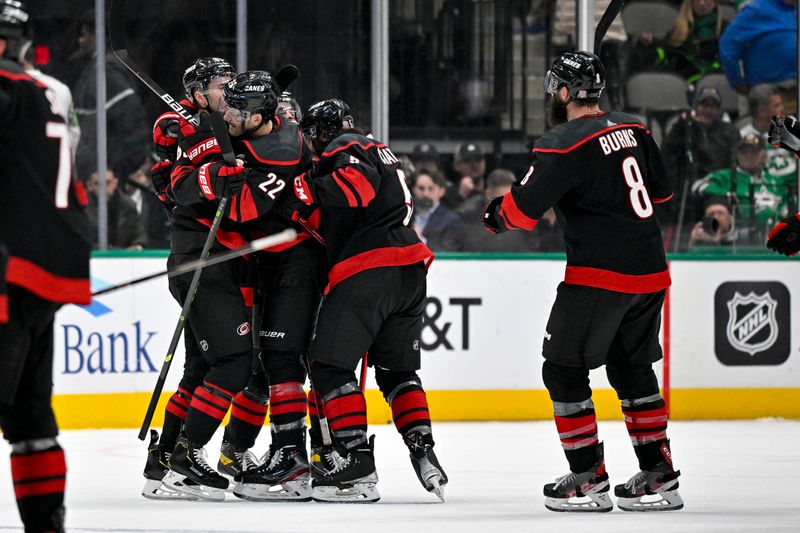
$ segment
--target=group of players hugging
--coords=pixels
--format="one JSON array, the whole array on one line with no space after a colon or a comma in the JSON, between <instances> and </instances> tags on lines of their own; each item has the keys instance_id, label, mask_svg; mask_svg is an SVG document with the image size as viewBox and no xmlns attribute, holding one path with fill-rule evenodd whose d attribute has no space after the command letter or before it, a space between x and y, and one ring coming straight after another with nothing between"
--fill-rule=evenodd
<instances>
[{"instance_id":1,"label":"group of players hugging","mask_svg":"<svg viewBox=\"0 0 800 533\"><path fill-rule=\"evenodd\" d=\"M302 115L297 103L279 82L280 78L260 69L237 74L224 58L200 58L183 73L186 98L181 104L199 116L197 127L171 111L157 118L152 135L160 159L151 170L153 184L172 217L170 268L195 260L205 243L220 197L230 197L211 252L237 248L251 240L289 228L297 229L296 239L245 257L204 268L185 327L186 354L183 377L166 407L162 434L151 431L143 493L147 498L222 500L228 490L240 498L264 501L374 502L379 499L372 438L368 436L365 397L354 373L359 361L369 361L422 486L441 497L448 480L436 457L426 396L419 377L422 314L426 293L426 274L433 255L408 224L412 211L411 196L398 160L386 146L355 129L348 105L337 98L317 102ZM223 114L238 159L235 167L225 163L205 111ZM230 409L216 470L207 462L204 448ZM270 449L259 460L250 451L269 411ZM191 275L171 278L169 290L180 304L187 298ZM310 460L306 444L306 415L310 415ZM243 279L252 279L250 291L239 288ZM308 395L303 388L308 373L311 385Z\"/></svg>"}]
</instances>

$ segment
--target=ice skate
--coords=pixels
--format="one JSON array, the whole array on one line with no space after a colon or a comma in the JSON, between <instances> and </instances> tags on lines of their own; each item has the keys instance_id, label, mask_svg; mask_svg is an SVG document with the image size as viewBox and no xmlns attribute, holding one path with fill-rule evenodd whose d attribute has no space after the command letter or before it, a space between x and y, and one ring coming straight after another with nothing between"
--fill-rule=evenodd
<instances>
[{"instance_id":1,"label":"ice skate","mask_svg":"<svg viewBox=\"0 0 800 533\"><path fill-rule=\"evenodd\" d=\"M268 455L262 465L245 471L236 477L236 486L233 491L236 496L245 499L256 501L309 501L312 493L310 467L304 447L293 445L276 448L271 447Z\"/></svg>"},{"instance_id":2,"label":"ice skate","mask_svg":"<svg viewBox=\"0 0 800 533\"><path fill-rule=\"evenodd\" d=\"M371 436L368 444L363 444L356 448L349 450L340 444L323 448L321 452L324 457L324 463L331 466L324 475L312 481L313 489L312 498L317 502L338 503L372 503L381 499L376 487L378 480L374 462L374 436Z\"/></svg>"},{"instance_id":3,"label":"ice skate","mask_svg":"<svg viewBox=\"0 0 800 533\"><path fill-rule=\"evenodd\" d=\"M206 461L206 452L204 448L200 447L189 441L184 437L180 437L169 460L170 472L165 476L163 482L174 489L194 496L198 499L209 501L223 501L225 497L225 491L229 486L228 480L213 469ZM183 477L197 484L190 485L180 482Z\"/></svg>"},{"instance_id":4,"label":"ice skate","mask_svg":"<svg viewBox=\"0 0 800 533\"><path fill-rule=\"evenodd\" d=\"M235 478L246 470L257 467L259 463L253 453L248 450L236 450L230 442L223 440L220 450L220 455L217 466L217 472L229 480L229 491L234 491L236 483Z\"/></svg>"},{"instance_id":5,"label":"ice skate","mask_svg":"<svg viewBox=\"0 0 800 533\"><path fill-rule=\"evenodd\" d=\"M163 449L161 445L157 444L158 438L158 433L154 430L150 430L150 443L148 447L148 455L146 464L143 474L145 478L145 483L141 493L145 498L165 500L195 500L193 496L175 489L171 486L165 485L162 481L169 470L168 463L171 453ZM184 479L183 483L188 484L192 484L192 482ZM182 483L177 478L175 483Z\"/></svg>"},{"instance_id":6,"label":"ice skate","mask_svg":"<svg viewBox=\"0 0 800 533\"><path fill-rule=\"evenodd\" d=\"M617 485L614 492L617 499L617 505L621 510L642 512L653 511L669 511L683 509L684 503L677 490L679 486L678 479L681 471L675 471L669 463L665 462L658 465L651 470L639 472L623 485Z\"/></svg>"},{"instance_id":7,"label":"ice skate","mask_svg":"<svg viewBox=\"0 0 800 533\"><path fill-rule=\"evenodd\" d=\"M423 486L427 491L435 494L439 498L441 502L445 502L444 493L444 489L448 482L447 476L439 463L434 451L433 450L434 442L431 434L418 431L414 431L404 435L404 441L409 448L411 461L418 478Z\"/></svg>"},{"instance_id":8,"label":"ice skate","mask_svg":"<svg viewBox=\"0 0 800 533\"><path fill-rule=\"evenodd\" d=\"M549 510L559 512L607 512L612 510L613 504L609 496L609 486L608 475L605 470L602 442L597 447L598 462L587 471L579 473L571 472L556 479L555 483L549 483L544 486L545 506Z\"/></svg>"}]
</instances>

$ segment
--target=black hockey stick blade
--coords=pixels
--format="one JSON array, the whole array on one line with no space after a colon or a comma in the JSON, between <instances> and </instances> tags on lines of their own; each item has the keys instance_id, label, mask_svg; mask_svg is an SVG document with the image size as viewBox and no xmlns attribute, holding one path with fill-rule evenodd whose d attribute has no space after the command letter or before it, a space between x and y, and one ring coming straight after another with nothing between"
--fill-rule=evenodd
<instances>
[{"instance_id":1,"label":"black hockey stick blade","mask_svg":"<svg viewBox=\"0 0 800 533\"><path fill-rule=\"evenodd\" d=\"M599 55L601 48L603 39L610 26L613 21L621 11L625 4L625 0L611 0L606 10L602 16L596 27L594 42L594 54Z\"/></svg>"},{"instance_id":2,"label":"black hockey stick blade","mask_svg":"<svg viewBox=\"0 0 800 533\"><path fill-rule=\"evenodd\" d=\"M211 127L214 134L217 139L218 144L222 153L223 159L228 166L236 166L236 159L232 145L228 129L228 126L223 117L219 112L210 112Z\"/></svg>"},{"instance_id":3,"label":"black hockey stick blade","mask_svg":"<svg viewBox=\"0 0 800 533\"><path fill-rule=\"evenodd\" d=\"M196 126L198 122L196 118L136 65L128 55L125 33L125 0L112 0L109 17L108 32L111 48L116 58L173 110L186 120Z\"/></svg>"},{"instance_id":4,"label":"black hockey stick blade","mask_svg":"<svg viewBox=\"0 0 800 533\"><path fill-rule=\"evenodd\" d=\"M274 77L275 81L280 86L281 91L285 91L290 84L299 77L300 72L297 66L292 64L288 64L281 69Z\"/></svg>"}]
</instances>

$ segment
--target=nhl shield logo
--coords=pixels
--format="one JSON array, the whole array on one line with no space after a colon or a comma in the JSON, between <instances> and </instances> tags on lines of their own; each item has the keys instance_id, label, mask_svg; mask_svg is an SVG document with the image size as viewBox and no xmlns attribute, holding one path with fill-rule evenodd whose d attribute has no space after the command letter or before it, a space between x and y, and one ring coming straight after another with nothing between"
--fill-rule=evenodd
<instances>
[{"instance_id":1,"label":"nhl shield logo","mask_svg":"<svg viewBox=\"0 0 800 533\"><path fill-rule=\"evenodd\" d=\"M729 317L726 331L728 340L732 347L753 356L772 347L778 338L778 327L776 315L777 302L768 291L760 295L750 292L744 296L738 292L735 292L733 298L727 302Z\"/></svg>"}]
</instances>

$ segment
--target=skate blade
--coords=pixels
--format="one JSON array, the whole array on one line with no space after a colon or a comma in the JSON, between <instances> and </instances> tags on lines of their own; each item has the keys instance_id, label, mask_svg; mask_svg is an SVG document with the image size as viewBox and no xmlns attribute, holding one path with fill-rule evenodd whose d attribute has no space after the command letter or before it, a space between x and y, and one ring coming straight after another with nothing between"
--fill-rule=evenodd
<instances>
[{"instance_id":1,"label":"skate blade","mask_svg":"<svg viewBox=\"0 0 800 533\"><path fill-rule=\"evenodd\" d=\"M184 482L186 478L182 475L173 471L169 471L165 476L162 483L176 491L192 496L198 500L213 502L220 502L225 500L225 490L197 484L190 485Z\"/></svg>"},{"instance_id":2,"label":"skate blade","mask_svg":"<svg viewBox=\"0 0 800 533\"><path fill-rule=\"evenodd\" d=\"M374 483L357 483L350 487L342 488L335 486L317 486L313 488L312 497L314 501L326 503L372 503L376 502L381 498Z\"/></svg>"},{"instance_id":3,"label":"skate blade","mask_svg":"<svg viewBox=\"0 0 800 533\"><path fill-rule=\"evenodd\" d=\"M428 479L427 481L431 486L428 490L436 495L443 504L445 502L444 491L446 484L441 484L441 478L438 474Z\"/></svg>"},{"instance_id":4,"label":"skate blade","mask_svg":"<svg viewBox=\"0 0 800 533\"><path fill-rule=\"evenodd\" d=\"M253 501L285 501L306 502L311 500L312 494L312 489L310 485L310 480L295 480L276 485L252 484L243 483L234 491L234 495L242 499Z\"/></svg>"},{"instance_id":5,"label":"skate blade","mask_svg":"<svg viewBox=\"0 0 800 533\"><path fill-rule=\"evenodd\" d=\"M597 493L587 496L567 498L557 498L545 497L545 507L550 510L556 512L610 512L613 508L613 504L607 492L602 493Z\"/></svg>"},{"instance_id":6,"label":"skate blade","mask_svg":"<svg viewBox=\"0 0 800 533\"><path fill-rule=\"evenodd\" d=\"M665 491L650 495L631 498L617 497L617 505L621 510L631 512L652 512L681 510L684 506L684 502L677 491Z\"/></svg>"},{"instance_id":7,"label":"skate blade","mask_svg":"<svg viewBox=\"0 0 800 533\"><path fill-rule=\"evenodd\" d=\"M197 499L192 496L176 490L162 483L162 480L155 480L147 479L141 493L143 497L154 500L168 500L172 501L179 500L191 501Z\"/></svg>"},{"instance_id":8,"label":"skate blade","mask_svg":"<svg viewBox=\"0 0 800 533\"><path fill-rule=\"evenodd\" d=\"M226 478L229 482L228 488L223 490L228 493L232 493L236 492L239 487L241 486L241 482L237 482L234 477L227 473L217 470L217 471L222 477Z\"/></svg>"}]
</instances>

